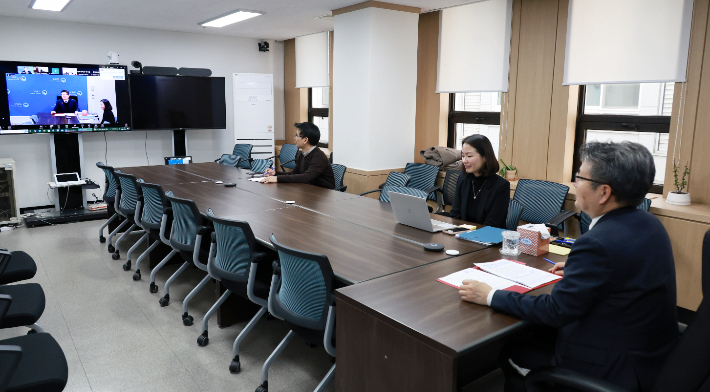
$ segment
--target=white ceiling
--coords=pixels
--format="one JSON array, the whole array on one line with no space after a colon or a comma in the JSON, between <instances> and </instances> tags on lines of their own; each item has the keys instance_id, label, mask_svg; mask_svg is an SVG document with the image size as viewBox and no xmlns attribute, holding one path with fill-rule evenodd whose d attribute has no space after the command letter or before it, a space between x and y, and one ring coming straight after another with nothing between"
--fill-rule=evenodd
<instances>
[{"instance_id":1,"label":"white ceiling","mask_svg":"<svg viewBox=\"0 0 710 392\"><path fill-rule=\"evenodd\" d=\"M315 18L330 14L332 10L359 3L364 0L173 0L72 0L62 13L29 9L32 0L0 0L0 15L5 16L129 27L254 38L282 40L333 29L333 20ZM241 9L263 12L262 16L221 28L203 28L197 24L237 9ZM481 0L396 0L397 4L412 6L421 8L424 12L473 2Z\"/></svg>"}]
</instances>

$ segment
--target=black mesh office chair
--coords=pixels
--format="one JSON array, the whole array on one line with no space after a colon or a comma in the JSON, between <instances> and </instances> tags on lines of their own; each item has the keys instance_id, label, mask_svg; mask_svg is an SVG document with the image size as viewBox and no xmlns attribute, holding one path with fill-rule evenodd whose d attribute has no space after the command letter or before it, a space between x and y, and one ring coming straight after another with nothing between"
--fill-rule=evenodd
<instances>
[{"instance_id":1,"label":"black mesh office chair","mask_svg":"<svg viewBox=\"0 0 710 392\"><path fill-rule=\"evenodd\" d=\"M37 267L33 257L22 251L10 251L11 257L7 266L0 276L0 285L18 282L30 279L34 277L37 271ZM5 251L8 249L0 248L0 251Z\"/></svg>"}]
</instances>

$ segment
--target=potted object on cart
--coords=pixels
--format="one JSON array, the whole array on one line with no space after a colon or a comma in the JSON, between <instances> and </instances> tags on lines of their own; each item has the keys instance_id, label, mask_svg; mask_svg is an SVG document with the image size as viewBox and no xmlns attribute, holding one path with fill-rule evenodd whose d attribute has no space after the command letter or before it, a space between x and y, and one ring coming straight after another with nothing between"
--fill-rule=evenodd
<instances>
[{"instance_id":1,"label":"potted object on cart","mask_svg":"<svg viewBox=\"0 0 710 392\"><path fill-rule=\"evenodd\" d=\"M679 168L675 162L673 163L674 167L674 183L676 190L669 192L666 198L666 203L674 205L690 205L691 201L690 194L684 191L687 187L688 183L687 178L689 175L689 170L687 162L682 175L679 181L679 176L678 172Z\"/></svg>"}]
</instances>

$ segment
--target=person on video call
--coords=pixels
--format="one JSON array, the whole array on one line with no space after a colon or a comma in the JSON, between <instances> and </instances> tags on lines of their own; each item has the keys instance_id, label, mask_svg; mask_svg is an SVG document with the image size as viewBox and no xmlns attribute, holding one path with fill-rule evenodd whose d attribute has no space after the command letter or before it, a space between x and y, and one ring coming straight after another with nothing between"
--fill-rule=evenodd
<instances>
[{"instance_id":1,"label":"person on video call","mask_svg":"<svg viewBox=\"0 0 710 392\"><path fill-rule=\"evenodd\" d=\"M295 144L299 149L296 155L294 171L288 172L278 172L273 169L269 169L264 173L266 177L261 180L262 183L305 183L331 189L335 189L335 182L333 170L329 160L325 153L316 146L320 139L320 132L317 126L309 122L295 123L296 133L294 136Z\"/></svg>"},{"instance_id":2,"label":"person on video call","mask_svg":"<svg viewBox=\"0 0 710 392\"><path fill-rule=\"evenodd\" d=\"M101 124L112 124L112 125L116 123L115 115L112 111L112 106L107 99L102 99L100 102L100 107L103 113L101 120Z\"/></svg>"},{"instance_id":3,"label":"person on video call","mask_svg":"<svg viewBox=\"0 0 710 392\"><path fill-rule=\"evenodd\" d=\"M79 110L78 104L76 100L70 98L68 90L61 90L61 99L57 100L54 109L50 114L61 113L77 113Z\"/></svg>"}]
</instances>

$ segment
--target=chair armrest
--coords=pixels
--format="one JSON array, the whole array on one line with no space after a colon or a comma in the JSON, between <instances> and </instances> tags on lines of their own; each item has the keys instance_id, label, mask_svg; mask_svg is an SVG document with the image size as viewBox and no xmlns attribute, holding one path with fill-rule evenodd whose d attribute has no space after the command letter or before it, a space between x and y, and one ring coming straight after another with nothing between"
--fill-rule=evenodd
<instances>
[{"instance_id":1,"label":"chair armrest","mask_svg":"<svg viewBox=\"0 0 710 392\"><path fill-rule=\"evenodd\" d=\"M545 224L546 226L551 227L556 227L566 220L567 219L573 216L575 216L576 213L572 211L562 210L561 212L554 216L547 222Z\"/></svg>"},{"instance_id":2,"label":"chair armrest","mask_svg":"<svg viewBox=\"0 0 710 392\"><path fill-rule=\"evenodd\" d=\"M13 345L2 345L0 348L0 390L5 391L18 367L23 355L21 346Z\"/></svg>"},{"instance_id":3,"label":"chair armrest","mask_svg":"<svg viewBox=\"0 0 710 392\"><path fill-rule=\"evenodd\" d=\"M525 387L527 392L541 392L549 390L549 384L561 385L573 388L580 391L587 392L629 392L622 388L603 380L592 377L567 369L549 366L544 366L532 370L524 379Z\"/></svg>"},{"instance_id":4,"label":"chair armrest","mask_svg":"<svg viewBox=\"0 0 710 392\"><path fill-rule=\"evenodd\" d=\"M197 235L205 236L206 235L212 232L213 232L213 228L209 226L199 226L197 229Z\"/></svg>"},{"instance_id":5,"label":"chair armrest","mask_svg":"<svg viewBox=\"0 0 710 392\"><path fill-rule=\"evenodd\" d=\"M273 275L280 276L281 274L280 263L277 261L273 261L272 264L273 271Z\"/></svg>"},{"instance_id":6,"label":"chair armrest","mask_svg":"<svg viewBox=\"0 0 710 392\"><path fill-rule=\"evenodd\" d=\"M678 322L678 326L679 332L680 335L684 334L686 329L687 329L688 325L681 322Z\"/></svg>"},{"instance_id":7,"label":"chair armrest","mask_svg":"<svg viewBox=\"0 0 710 392\"><path fill-rule=\"evenodd\" d=\"M163 212L164 215L168 215L169 218L172 218L172 208L170 207L164 207Z\"/></svg>"},{"instance_id":8,"label":"chair armrest","mask_svg":"<svg viewBox=\"0 0 710 392\"><path fill-rule=\"evenodd\" d=\"M443 188L442 190L441 186L435 185L437 186L434 186L425 190L425 191L427 194L428 195L434 192L439 192L443 193Z\"/></svg>"},{"instance_id":9,"label":"chair armrest","mask_svg":"<svg viewBox=\"0 0 710 392\"><path fill-rule=\"evenodd\" d=\"M384 187L386 183L383 183L379 185L378 188L380 190Z\"/></svg>"},{"instance_id":10,"label":"chair armrest","mask_svg":"<svg viewBox=\"0 0 710 392\"><path fill-rule=\"evenodd\" d=\"M347 188L347 186L343 185L344 186L336 187L335 189L336 191L345 192Z\"/></svg>"},{"instance_id":11,"label":"chair armrest","mask_svg":"<svg viewBox=\"0 0 710 392\"><path fill-rule=\"evenodd\" d=\"M363 193L359 194L359 196L361 196L371 193L376 192L380 192L383 190L379 189L377 189L375 190L367 191Z\"/></svg>"}]
</instances>

